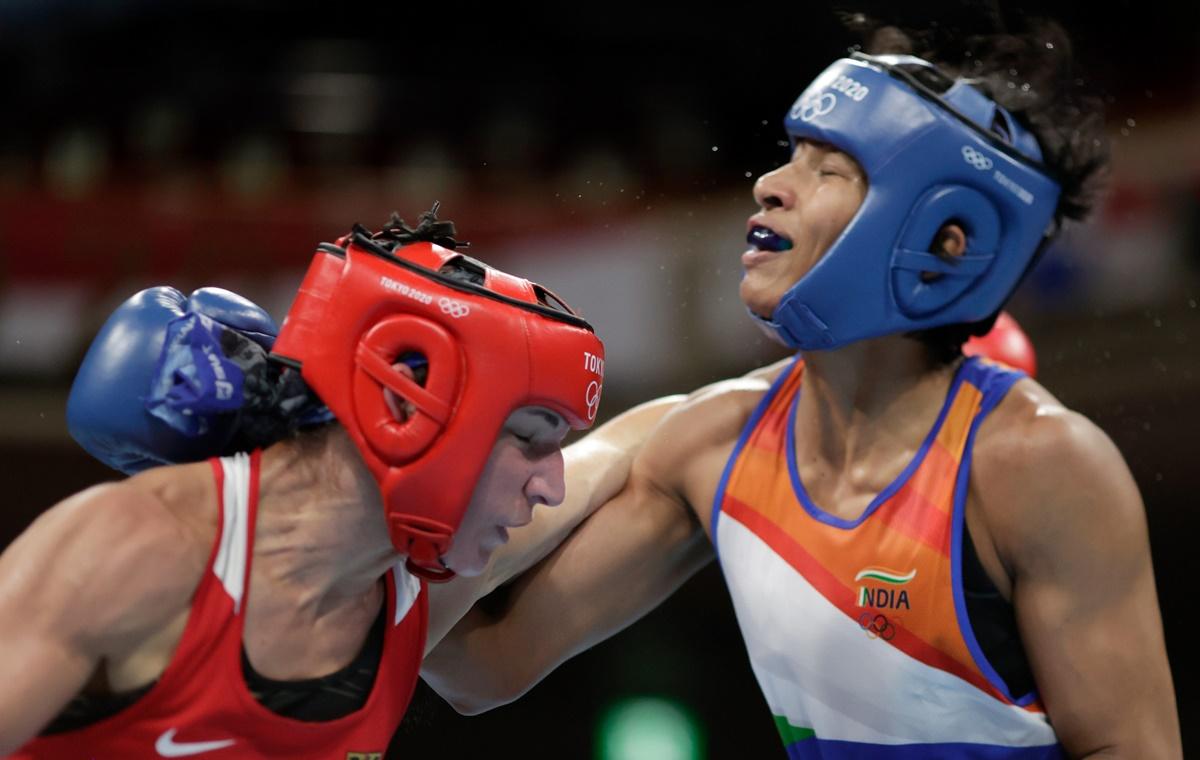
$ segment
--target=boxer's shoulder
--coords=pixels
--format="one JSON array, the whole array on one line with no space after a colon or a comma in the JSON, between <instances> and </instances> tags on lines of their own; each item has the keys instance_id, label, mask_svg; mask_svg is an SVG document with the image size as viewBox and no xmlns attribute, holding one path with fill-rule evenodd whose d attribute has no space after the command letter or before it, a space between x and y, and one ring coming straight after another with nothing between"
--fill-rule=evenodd
<instances>
[{"instance_id":1,"label":"boxer's shoulder","mask_svg":"<svg viewBox=\"0 0 1200 760\"><path fill-rule=\"evenodd\" d=\"M1038 382L1027 377L1018 380L990 414L981 422L975 441L973 462L981 467L1016 468L1029 472L1053 464L1065 448L1084 452L1094 444L1096 437L1104 438L1104 434L1084 416L1072 411Z\"/></svg>"},{"instance_id":2,"label":"boxer's shoulder","mask_svg":"<svg viewBox=\"0 0 1200 760\"><path fill-rule=\"evenodd\" d=\"M647 444L647 450L658 455L667 455L669 459L684 460L715 447L731 446L737 439L751 415L772 385L768 377L745 376L712 383L693 392L663 419Z\"/></svg>"},{"instance_id":3,"label":"boxer's shoulder","mask_svg":"<svg viewBox=\"0 0 1200 760\"><path fill-rule=\"evenodd\" d=\"M1123 458L1107 434L1087 417L1068 408L1041 385L1030 379L1021 379L980 426L972 458L970 493L1000 552L1012 564L1025 547L1046 543L1067 545L1069 538L1093 524L1141 518L1141 501Z\"/></svg>"},{"instance_id":4,"label":"boxer's shoulder","mask_svg":"<svg viewBox=\"0 0 1200 760\"><path fill-rule=\"evenodd\" d=\"M696 390L666 416L652 434L634 464L635 472L659 488L691 506L703 524L707 525L709 500L727 460L751 417L783 367L774 365L741 377L719 381Z\"/></svg>"},{"instance_id":5,"label":"boxer's shoulder","mask_svg":"<svg viewBox=\"0 0 1200 760\"><path fill-rule=\"evenodd\" d=\"M95 486L69 498L47 511L19 541L25 544L17 554L23 571L36 578L38 604L33 606L47 629L56 629L96 656L108 656L128 650L187 610L211 552L212 532L208 533L206 546L202 520L182 514L199 488L191 483L198 475L190 466L162 468L158 477L174 472L179 483L172 487L138 478ZM193 503L202 516L205 504Z\"/></svg>"}]
</instances>

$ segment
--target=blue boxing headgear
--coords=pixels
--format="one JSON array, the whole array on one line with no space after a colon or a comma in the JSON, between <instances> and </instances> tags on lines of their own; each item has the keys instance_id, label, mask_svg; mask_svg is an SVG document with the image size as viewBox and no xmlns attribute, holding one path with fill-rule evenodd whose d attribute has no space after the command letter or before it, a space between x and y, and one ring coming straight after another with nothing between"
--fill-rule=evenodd
<instances>
[{"instance_id":1,"label":"blue boxing headgear","mask_svg":"<svg viewBox=\"0 0 1200 760\"><path fill-rule=\"evenodd\" d=\"M910 56L855 56L836 61L801 94L787 115L784 125L792 141L807 139L828 143L856 158L870 183L860 209L818 263L786 292L766 323L785 344L803 350L833 349L861 339L984 319L999 310L1032 260L1054 217L1060 190L1042 163L1042 154L1034 136L966 79L949 80L926 61ZM948 260L928 251L938 231L950 221L962 226L968 240L964 254ZM942 78L948 86L940 94L917 78L911 70ZM940 276L923 279L926 271Z\"/></svg>"}]
</instances>

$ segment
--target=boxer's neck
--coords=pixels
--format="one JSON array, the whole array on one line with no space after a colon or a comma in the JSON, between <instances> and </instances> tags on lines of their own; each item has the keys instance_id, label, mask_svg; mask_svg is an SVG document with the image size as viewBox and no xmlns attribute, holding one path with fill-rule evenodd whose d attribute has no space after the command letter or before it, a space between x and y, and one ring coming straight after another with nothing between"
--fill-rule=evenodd
<instances>
[{"instance_id":1,"label":"boxer's neck","mask_svg":"<svg viewBox=\"0 0 1200 760\"><path fill-rule=\"evenodd\" d=\"M317 433L320 439L280 443L264 452L260 477L260 497L255 544L255 575L268 581L274 593L286 596L292 603L311 609L314 615L373 595L380 577L401 558L391 543L377 485L343 428L339 426Z\"/></svg>"},{"instance_id":2,"label":"boxer's neck","mask_svg":"<svg viewBox=\"0 0 1200 760\"><path fill-rule=\"evenodd\" d=\"M795 430L797 445L806 451L809 458L816 457L824 461L823 470L838 473L861 468L871 469L873 464L890 462L896 449L915 448L924 437L942 405L957 363L943 366L933 366L924 347L917 341L897 335L856 342L834 351L813 352L805 355L805 371Z\"/></svg>"}]
</instances>

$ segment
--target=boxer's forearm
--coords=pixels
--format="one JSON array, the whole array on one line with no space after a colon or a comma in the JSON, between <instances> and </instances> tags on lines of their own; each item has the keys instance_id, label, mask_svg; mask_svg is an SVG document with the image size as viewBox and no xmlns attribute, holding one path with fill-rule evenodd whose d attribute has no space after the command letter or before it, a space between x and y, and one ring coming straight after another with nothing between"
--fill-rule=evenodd
<instances>
[{"instance_id":1,"label":"boxer's forearm","mask_svg":"<svg viewBox=\"0 0 1200 760\"><path fill-rule=\"evenodd\" d=\"M540 507L534 510L534 520L528 525L512 531L509 542L495 551L484 575L471 578L459 577L448 583L430 586L430 621L425 652L431 651L476 601L528 569L552 552L576 527L602 504L614 497L625 485L633 458L661 417L678 404L683 396L670 396L644 403L617 416L579 441L564 449L566 496L562 504L554 508Z\"/></svg>"}]
</instances>

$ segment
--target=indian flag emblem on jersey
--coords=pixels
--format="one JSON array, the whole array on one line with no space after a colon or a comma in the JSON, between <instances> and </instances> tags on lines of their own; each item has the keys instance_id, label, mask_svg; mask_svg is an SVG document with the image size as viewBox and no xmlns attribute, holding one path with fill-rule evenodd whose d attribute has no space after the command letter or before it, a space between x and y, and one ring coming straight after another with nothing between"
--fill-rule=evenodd
<instances>
[{"instance_id":1,"label":"indian flag emblem on jersey","mask_svg":"<svg viewBox=\"0 0 1200 760\"><path fill-rule=\"evenodd\" d=\"M902 587L916 577L916 568L905 573L878 566L862 568L855 576L855 582L874 582L883 586L865 585L859 587L858 607L866 607L896 609L911 609L907 592Z\"/></svg>"}]
</instances>

